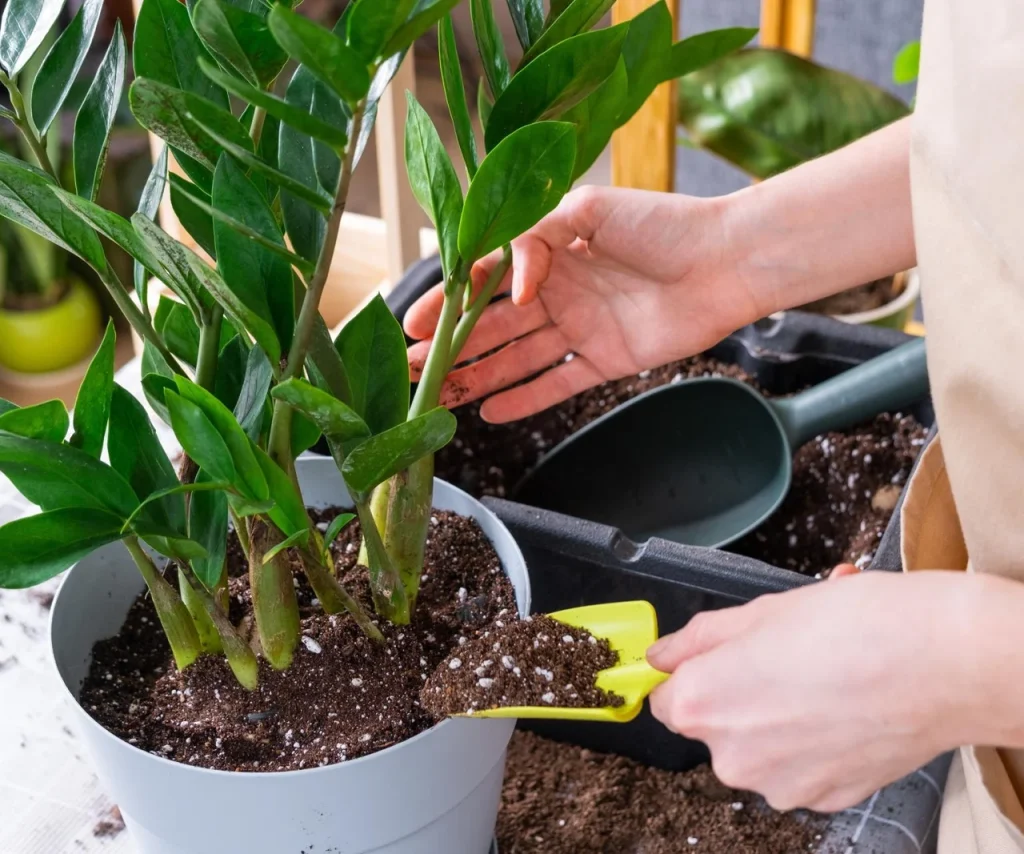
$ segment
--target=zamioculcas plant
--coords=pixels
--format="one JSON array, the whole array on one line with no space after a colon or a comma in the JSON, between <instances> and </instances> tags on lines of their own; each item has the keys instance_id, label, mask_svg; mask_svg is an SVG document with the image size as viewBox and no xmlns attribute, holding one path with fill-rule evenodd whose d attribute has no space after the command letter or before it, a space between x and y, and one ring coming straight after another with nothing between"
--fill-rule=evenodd
<instances>
[{"instance_id":1,"label":"zamioculcas plant","mask_svg":"<svg viewBox=\"0 0 1024 854\"><path fill-rule=\"evenodd\" d=\"M176 473L140 403L113 381L113 330L109 328L79 393L72 422L59 402L24 408L0 403L0 468L42 512L0 527L0 585L22 587L50 578L101 545L121 540L139 567L179 668L205 653L224 654L241 684L256 686L258 653L276 669L288 668L300 635L292 557L328 614L347 612L371 639L382 638L374 619L340 583L327 547L352 516L341 516L323 534L310 520L296 477L295 458L323 435L350 491L361 524L374 607L381 618L407 624L416 601L431 503L433 456L454 434L454 417L438 404L442 382L509 265L509 242L549 212L656 87L746 43L752 30L714 32L673 44L671 15L660 1L629 24L591 31L611 0L561 2L545 20L539 0L509 0L525 56L513 72L501 45L489 0L473 0L471 13L485 69L483 148L477 149L448 14L458 0L354 0L331 30L301 16L287 5L223 0L144 0L135 31L130 107L140 123L165 141L136 213L126 219L95 204L111 121L128 74L124 37L118 29L76 119L73 181L62 184L46 156L47 119L58 111L90 45L98 0L88 0L44 60L30 111L18 86L19 73L60 11L60 1L8 0L0 30L0 80L10 94L11 109L3 111L37 157L33 164L0 154L0 213L88 262L144 341L143 387L151 407L171 426L185 453ZM410 97L405 150L413 191L436 225L445 272L445 302L437 334L411 406L409 373L402 329L379 297L369 302L332 341L319 310L354 169L368 140L378 101L413 41L437 23L445 91L470 182L466 194L426 112ZM247 554L256 637L248 637L228 619L225 552L231 526ZM172 206L205 257L171 238L154 221L158 203L168 186ZM135 258L135 303L112 271L101 236ZM504 259L480 294L470 298L467 286L473 262L504 247ZM171 291L150 314L146 290L151 273ZM166 556L174 578L159 570L151 553Z\"/></svg>"}]
</instances>

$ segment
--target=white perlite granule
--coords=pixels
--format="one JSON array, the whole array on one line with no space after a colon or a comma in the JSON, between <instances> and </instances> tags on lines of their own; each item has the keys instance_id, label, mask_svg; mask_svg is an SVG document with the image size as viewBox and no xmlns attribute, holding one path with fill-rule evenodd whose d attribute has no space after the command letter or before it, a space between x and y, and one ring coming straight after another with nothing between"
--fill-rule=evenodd
<instances>
[{"instance_id":1,"label":"white perlite granule","mask_svg":"<svg viewBox=\"0 0 1024 854\"><path fill-rule=\"evenodd\" d=\"M319 654L323 651L321 645L315 640L307 636L302 636L301 639L303 644L308 651L314 654Z\"/></svg>"}]
</instances>

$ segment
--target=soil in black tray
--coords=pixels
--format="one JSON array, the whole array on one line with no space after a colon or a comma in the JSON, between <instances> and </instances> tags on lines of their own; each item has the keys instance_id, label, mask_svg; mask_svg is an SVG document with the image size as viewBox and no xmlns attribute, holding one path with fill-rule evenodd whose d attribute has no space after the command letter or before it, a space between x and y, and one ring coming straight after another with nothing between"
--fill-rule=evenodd
<instances>
[{"instance_id":1,"label":"soil in black tray","mask_svg":"<svg viewBox=\"0 0 1024 854\"><path fill-rule=\"evenodd\" d=\"M542 614L521 620L498 620L477 639L457 648L440 664L424 686L420 697L424 708L439 717L499 707L540 706L589 708L622 705L622 699L595 686L598 672L617 663L618 657L605 640L596 638L586 631L565 625Z\"/></svg>"},{"instance_id":2,"label":"soil in black tray","mask_svg":"<svg viewBox=\"0 0 1024 854\"><path fill-rule=\"evenodd\" d=\"M764 561L810 575L827 572L837 563L850 562L866 567L874 555L898 497L928 432L912 416L882 415L852 430L830 433L809 442L795 453L791 491L785 503L759 530L742 541L735 550ZM684 379L705 376L727 376L757 387L753 378L740 368L702 355L632 377L606 383L525 420L503 425L486 424L479 416L479 406L473 403L456 411L460 423L454 440L437 455L436 474L476 496L505 496L544 453L595 419L647 390Z\"/></svg>"},{"instance_id":3,"label":"soil in black tray","mask_svg":"<svg viewBox=\"0 0 1024 854\"><path fill-rule=\"evenodd\" d=\"M177 671L149 600L143 595L135 602L120 635L97 644L81 697L82 706L107 729L138 747L180 762L224 770L253 771L291 770L330 764L376 752L411 737L435 724L435 718L421 707L418 699L423 683L452 649L475 640L496 620L516 618L515 594L495 551L474 521L440 510L433 516L417 610L411 626L395 627L380 621L387 643L382 646L367 640L347 615L328 616L317 606L300 570L295 575L301 614L301 641L290 669L278 673L261 660L259 689L249 693L237 684L222 656L205 656L183 672ZM344 528L333 547L339 578L371 610L365 569L356 565L360 533L357 521ZM240 548L233 538L229 552L231 610L234 623L250 611L248 581ZM314 514L322 525L339 511Z\"/></svg>"},{"instance_id":4,"label":"soil in black tray","mask_svg":"<svg viewBox=\"0 0 1024 854\"><path fill-rule=\"evenodd\" d=\"M793 854L815 850L828 821L820 816L770 811L757 796L725 787L706 765L683 774L652 769L628 759L550 741L517 730L509 747L497 832L501 854L679 854L690 851L706 854Z\"/></svg>"}]
</instances>

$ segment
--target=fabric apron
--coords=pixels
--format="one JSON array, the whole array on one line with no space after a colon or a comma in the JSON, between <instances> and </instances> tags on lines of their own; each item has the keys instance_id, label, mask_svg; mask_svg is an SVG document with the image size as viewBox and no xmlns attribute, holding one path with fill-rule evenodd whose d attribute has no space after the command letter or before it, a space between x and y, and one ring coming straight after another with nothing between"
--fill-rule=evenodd
<instances>
[{"instance_id":1,"label":"fabric apron","mask_svg":"<svg viewBox=\"0 0 1024 854\"><path fill-rule=\"evenodd\" d=\"M914 225L926 313L930 377L941 438L926 451L911 482L903 511L903 561L906 570L951 569L998 574L1024 581L1024 376L1024 188L1024 0L925 0L920 84L912 123L911 166ZM950 772L939 830L939 854L1024 854L1024 752L985 747L963 747Z\"/></svg>"}]
</instances>

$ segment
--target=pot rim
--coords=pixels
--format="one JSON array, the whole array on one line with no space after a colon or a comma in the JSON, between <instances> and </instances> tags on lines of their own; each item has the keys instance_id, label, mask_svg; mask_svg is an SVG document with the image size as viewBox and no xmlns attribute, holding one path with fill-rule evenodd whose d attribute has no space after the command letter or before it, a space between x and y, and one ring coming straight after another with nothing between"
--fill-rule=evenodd
<instances>
[{"instance_id":1,"label":"pot rim","mask_svg":"<svg viewBox=\"0 0 1024 854\"><path fill-rule=\"evenodd\" d=\"M49 648L49 665L56 675L64 694L83 714L88 720L88 725L95 728L102 737L111 739L123 747L135 751L151 760L179 769L216 776L282 780L297 775L337 772L339 768L351 767L366 763L384 754L423 739L441 729L473 722L471 718L446 719L410 738L368 755L312 768L283 771L228 771L197 766L171 760L152 753L128 742L103 727L84 707L65 681L57 666L52 640L52 626L55 621L64 585L62 580L51 605L48 622ZM454 485L434 477L435 490L439 484L473 501L482 515L488 518L507 533L522 564L526 563L518 544L499 517L479 500ZM528 571L525 575L525 609L529 613L531 598L530 578ZM329 458L316 458L316 462L333 463ZM73 572L77 564L69 569L68 573Z\"/></svg>"}]
</instances>

